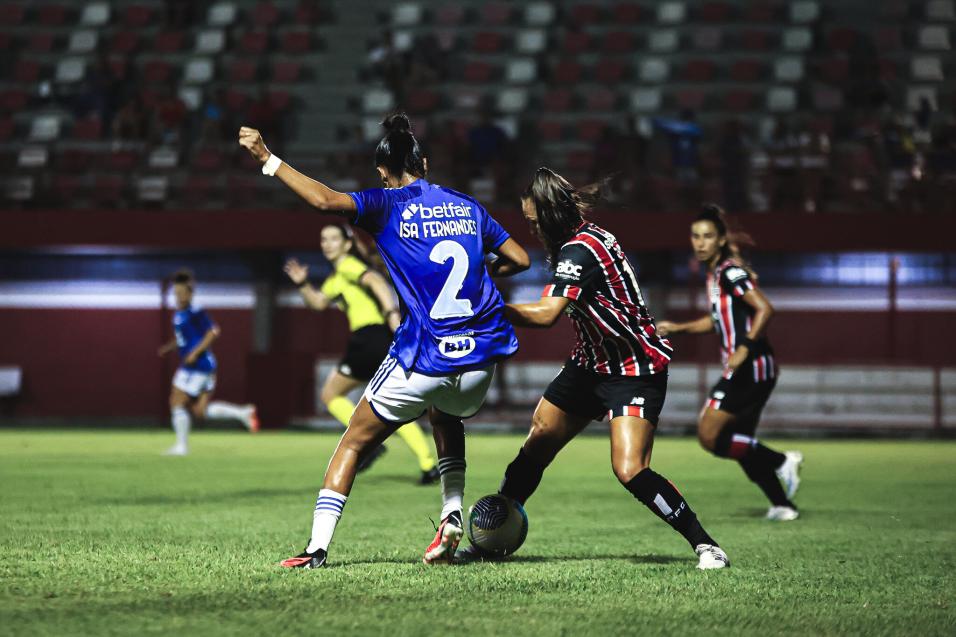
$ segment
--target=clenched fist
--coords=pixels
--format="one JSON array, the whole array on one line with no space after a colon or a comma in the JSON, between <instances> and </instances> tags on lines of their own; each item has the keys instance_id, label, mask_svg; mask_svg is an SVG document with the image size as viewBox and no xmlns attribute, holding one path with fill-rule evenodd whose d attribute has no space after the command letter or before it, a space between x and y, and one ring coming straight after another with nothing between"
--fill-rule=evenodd
<instances>
[{"instance_id":1,"label":"clenched fist","mask_svg":"<svg viewBox=\"0 0 956 637\"><path fill-rule=\"evenodd\" d=\"M259 131L249 127L241 127L239 131L239 144L248 150L252 156L262 163L265 163L269 158L271 154L265 144Z\"/></svg>"}]
</instances>

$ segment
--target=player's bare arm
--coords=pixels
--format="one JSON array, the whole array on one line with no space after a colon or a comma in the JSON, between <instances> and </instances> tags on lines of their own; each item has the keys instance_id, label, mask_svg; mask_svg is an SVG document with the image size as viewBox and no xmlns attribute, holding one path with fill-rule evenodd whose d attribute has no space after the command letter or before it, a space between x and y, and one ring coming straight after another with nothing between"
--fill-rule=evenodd
<instances>
[{"instance_id":1,"label":"player's bare arm","mask_svg":"<svg viewBox=\"0 0 956 637\"><path fill-rule=\"evenodd\" d=\"M287 261L283 269L292 282L297 286L300 295L308 307L315 310L320 311L327 309L332 301L327 296L320 291L314 288L308 281L308 267L300 263L296 259L292 258Z\"/></svg>"},{"instance_id":2,"label":"player's bare arm","mask_svg":"<svg viewBox=\"0 0 956 637\"><path fill-rule=\"evenodd\" d=\"M218 325L215 325L207 331L203 338L192 351L189 352L184 361L186 365L191 365L195 363L200 355L211 347L213 343L219 336L221 331Z\"/></svg>"},{"instance_id":3,"label":"player's bare arm","mask_svg":"<svg viewBox=\"0 0 956 637\"><path fill-rule=\"evenodd\" d=\"M401 314L396 304L396 296L391 286L385 278L379 273L371 269L367 269L360 279L360 283L370 291L377 301L391 331L395 332L400 324L401 320Z\"/></svg>"},{"instance_id":4,"label":"player's bare arm","mask_svg":"<svg viewBox=\"0 0 956 637\"><path fill-rule=\"evenodd\" d=\"M758 289L755 288L746 292L741 298L748 305L754 309L755 313L752 319L752 325L750 330L746 335L747 343L762 338L774 313L772 305L765 295ZM737 347L727 364L730 369L736 369L748 358L750 351L748 345L744 342Z\"/></svg>"},{"instance_id":5,"label":"player's bare arm","mask_svg":"<svg viewBox=\"0 0 956 637\"><path fill-rule=\"evenodd\" d=\"M356 211L355 204L351 197L344 193L336 191L326 185L295 170L285 162L282 162L274 174L302 198L314 207L320 210L335 213L343 214ZM273 156L268 149L259 131L249 127L241 127L239 131L239 144L248 150L253 157L264 164Z\"/></svg>"},{"instance_id":6,"label":"player's bare arm","mask_svg":"<svg viewBox=\"0 0 956 637\"><path fill-rule=\"evenodd\" d=\"M505 304L505 316L515 327L529 327L544 328L551 327L556 322L570 302L570 299L563 297L543 297L534 303L520 304Z\"/></svg>"},{"instance_id":7,"label":"player's bare arm","mask_svg":"<svg viewBox=\"0 0 956 637\"><path fill-rule=\"evenodd\" d=\"M163 357L173 351L177 348L177 343L175 337L171 338L165 343L158 348L157 353L159 357Z\"/></svg>"},{"instance_id":8,"label":"player's bare arm","mask_svg":"<svg viewBox=\"0 0 956 637\"><path fill-rule=\"evenodd\" d=\"M708 314L692 321L679 323L668 321L661 321L657 322L657 332L660 336L665 337L673 335L686 333L691 334L701 334L713 332L713 323L712 319Z\"/></svg>"},{"instance_id":9,"label":"player's bare arm","mask_svg":"<svg viewBox=\"0 0 956 637\"><path fill-rule=\"evenodd\" d=\"M530 266L530 258L524 248L513 239L509 238L500 246L492 252L499 258L489 265L489 273L494 277L506 277L514 275L527 270Z\"/></svg>"}]
</instances>

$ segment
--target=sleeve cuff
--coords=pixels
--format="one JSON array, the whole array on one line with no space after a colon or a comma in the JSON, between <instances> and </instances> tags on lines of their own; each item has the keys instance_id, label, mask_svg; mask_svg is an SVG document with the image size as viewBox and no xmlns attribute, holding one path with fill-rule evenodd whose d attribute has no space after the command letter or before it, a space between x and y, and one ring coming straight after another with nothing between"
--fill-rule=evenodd
<instances>
[{"instance_id":1,"label":"sleeve cuff","mask_svg":"<svg viewBox=\"0 0 956 637\"><path fill-rule=\"evenodd\" d=\"M582 293L581 287L568 285L548 284L542 292L542 297L562 297L574 300L579 299Z\"/></svg>"},{"instance_id":2,"label":"sleeve cuff","mask_svg":"<svg viewBox=\"0 0 956 637\"><path fill-rule=\"evenodd\" d=\"M498 248L510 238L510 236L506 231L501 237L492 244L491 249L493 250Z\"/></svg>"},{"instance_id":3,"label":"sleeve cuff","mask_svg":"<svg viewBox=\"0 0 956 637\"><path fill-rule=\"evenodd\" d=\"M354 201L356 207L356 211L354 221L353 223L359 220L363 213L363 208L361 199L357 195L357 193L351 192L347 195Z\"/></svg>"},{"instance_id":4,"label":"sleeve cuff","mask_svg":"<svg viewBox=\"0 0 956 637\"><path fill-rule=\"evenodd\" d=\"M745 281L744 283L734 286L733 291L734 296L738 297L742 297L749 291L754 290L754 285L749 281Z\"/></svg>"}]
</instances>

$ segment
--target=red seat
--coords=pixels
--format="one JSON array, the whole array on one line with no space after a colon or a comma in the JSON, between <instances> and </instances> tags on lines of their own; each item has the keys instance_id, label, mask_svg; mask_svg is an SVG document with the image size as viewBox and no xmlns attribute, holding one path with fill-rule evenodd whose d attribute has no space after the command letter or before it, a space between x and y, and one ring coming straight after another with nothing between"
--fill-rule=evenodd
<instances>
[{"instance_id":1,"label":"red seat","mask_svg":"<svg viewBox=\"0 0 956 637\"><path fill-rule=\"evenodd\" d=\"M755 51L767 51L773 46L772 38L770 32L759 30L746 30L740 36L740 46L746 50Z\"/></svg>"},{"instance_id":2,"label":"red seat","mask_svg":"<svg viewBox=\"0 0 956 637\"><path fill-rule=\"evenodd\" d=\"M252 11L251 16L253 24L260 26L272 26L279 20L279 10L270 2L260 2Z\"/></svg>"},{"instance_id":3,"label":"red seat","mask_svg":"<svg viewBox=\"0 0 956 637\"><path fill-rule=\"evenodd\" d=\"M53 49L54 43L54 37L52 33L48 32L38 32L40 33L35 33L29 37L26 49L33 53L48 53Z\"/></svg>"},{"instance_id":4,"label":"red seat","mask_svg":"<svg viewBox=\"0 0 956 637\"><path fill-rule=\"evenodd\" d=\"M725 95L725 108L730 111L739 112L744 112L752 110L755 100L754 92L742 89L728 91Z\"/></svg>"},{"instance_id":5,"label":"red seat","mask_svg":"<svg viewBox=\"0 0 956 637\"><path fill-rule=\"evenodd\" d=\"M428 114L437 109L440 104L440 94L436 92L426 89L422 89L410 92L406 101L406 105L410 113L418 115Z\"/></svg>"},{"instance_id":6,"label":"red seat","mask_svg":"<svg viewBox=\"0 0 956 637\"><path fill-rule=\"evenodd\" d=\"M902 48L902 36L899 27L885 27L877 30L875 34L875 38L877 49L881 51L896 51Z\"/></svg>"},{"instance_id":7,"label":"red seat","mask_svg":"<svg viewBox=\"0 0 956 637\"><path fill-rule=\"evenodd\" d=\"M14 78L17 82L24 83L34 83L38 80L40 73L40 65L36 62L29 60L21 60L16 63L14 70Z\"/></svg>"},{"instance_id":8,"label":"red seat","mask_svg":"<svg viewBox=\"0 0 956 637\"><path fill-rule=\"evenodd\" d=\"M566 163L569 170L585 172L592 170L594 163L594 153L590 150L575 150L569 152L566 158Z\"/></svg>"},{"instance_id":9,"label":"red seat","mask_svg":"<svg viewBox=\"0 0 956 637\"><path fill-rule=\"evenodd\" d=\"M594 75L599 82L606 83L615 83L624 80L627 73L628 67L626 63L618 59L606 59L598 62L594 69Z\"/></svg>"},{"instance_id":10,"label":"red seat","mask_svg":"<svg viewBox=\"0 0 956 637\"><path fill-rule=\"evenodd\" d=\"M300 54L307 53L312 49L311 35L309 31L301 30L297 31L292 31L284 33L279 39L281 49L284 53L291 54Z\"/></svg>"},{"instance_id":11,"label":"red seat","mask_svg":"<svg viewBox=\"0 0 956 637\"><path fill-rule=\"evenodd\" d=\"M78 120L73 125L72 134L75 139L82 140L96 140L100 138L102 134L102 123L99 117L94 116Z\"/></svg>"},{"instance_id":12,"label":"red seat","mask_svg":"<svg viewBox=\"0 0 956 637\"><path fill-rule=\"evenodd\" d=\"M137 152L125 150L118 150L109 154L107 161L107 165L110 169L123 172L129 171L136 167L138 160Z\"/></svg>"},{"instance_id":13,"label":"red seat","mask_svg":"<svg viewBox=\"0 0 956 637\"><path fill-rule=\"evenodd\" d=\"M777 12L777 8L775 4L768 2L746 2L744 6L742 18L744 22L755 23L769 23L775 20Z\"/></svg>"},{"instance_id":14,"label":"red seat","mask_svg":"<svg viewBox=\"0 0 956 637\"><path fill-rule=\"evenodd\" d=\"M112 56L108 59L108 63L110 70L114 77L121 80L126 78L127 70L127 62L125 57L117 56Z\"/></svg>"},{"instance_id":15,"label":"red seat","mask_svg":"<svg viewBox=\"0 0 956 637\"><path fill-rule=\"evenodd\" d=\"M857 31L847 28L836 28L829 31L827 35L827 42L830 49L834 51L845 52L849 51L855 44L857 37Z\"/></svg>"},{"instance_id":16,"label":"red seat","mask_svg":"<svg viewBox=\"0 0 956 637\"><path fill-rule=\"evenodd\" d=\"M153 41L153 48L156 52L163 53L174 53L179 51L184 47L185 41L185 36L183 32L177 31L166 31L158 34Z\"/></svg>"},{"instance_id":17,"label":"red seat","mask_svg":"<svg viewBox=\"0 0 956 637\"><path fill-rule=\"evenodd\" d=\"M708 2L701 7L698 14L701 21L715 23L726 22L730 19L732 11L731 7L727 4L722 2Z\"/></svg>"},{"instance_id":18,"label":"red seat","mask_svg":"<svg viewBox=\"0 0 956 637\"><path fill-rule=\"evenodd\" d=\"M222 153L218 150L210 148L203 148L198 151L193 158L192 165L195 168L207 171L215 171L221 169L225 163Z\"/></svg>"},{"instance_id":19,"label":"red seat","mask_svg":"<svg viewBox=\"0 0 956 637\"><path fill-rule=\"evenodd\" d=\"M889 58L881 58L879 61L879 75L881 80L888 81L896 80L898 76L898 69L895 61Z\"/></svg>"},{"instance_id":20,"label":"red seat","mask_svg":"<svg viewBox=\"0 0 956 637\"><path fill-rule=\"evenodd\" d=\"M294 23L299 25L314 24L321 22L324 16L323 12L318 0L300 0L295 10L294 17Z\"/></svg>"},{"instance_id":21,"label":"red seat","mask_svg":"<svg viewBox=\"0 0 956 637\"><path fill-rule=\"evenodd\" d=\"M190 174L183 185L181 193L183 199L193 202L204 202L209 199L215 189L213 178L200 174Z\"/></svg>"},{"instance_id":22,"label":"red seat","mask_svg":"<svg viewBox=\"0 0 956 637\"><path fill-rule=\"evenodd\" d=\"M14 47L14 40L12 35L8 33L4 32L0 32L0 50L12 50Z\"/></svg>"},{"instance_id":23,"label":"red seat","mask_svg":"<svg viewBox=\"0 0 956 637\"><path fill-rule=\"evenodd\" d=\"M590 36L586 33L582 31L573 31L565 34L562 45L562 53L569 54L579 54L587 51L590 46Z\"/></svg>"},{"instance_id":24,"label":"red seat","mask_svg":"<svg viewBox=\"0 0 956 637\"><path fill-rule=\"evenodd\" d=\"M279 113L286 111L291 106L291 96L289 92L281 90L273 90L268 92L267 98L271 107Z\"/></svg>"},{"instance_id":25,"label":"red seat","mask_svg":"<svg viewBox=\"0 0 956 637\"><path fill-rule=\"evenodd\" d=\"M272 77L273 81L280 83L291 83L296 82L300 79L302 68L301 64L297 62L281 61L274 63Z\"/></svg>"},{"instance_id":26,"label":"red seat","mask_svg":"<svg viewBox=\"0 0 956 637\"><path fill-rule=\"evenodd\" d=\"M569 12L570 20L577 25L585 26L597 23L601 21L602 15L600 7L593 4L580 4L572 7Z\"/></svg>"},{"instance_id":27,"label":"red seat","mask_svg":"<svg viewBox=\"0 0 956 637\"><path fill-rule=\"evenodd\" d=\"M494 68L489 64L482 62L473 61L466 64L463 73L463 77L466 82L477 83L483 83L491 80Z\"/></svg>"},{"instance_id":28,"label":"red seat","mask_svg":"<svg viewBox=\"0 0 956 637\"><path fill-rule=\"evenodd\" d=\"M624 24L632 24L640 22L643 16L643 9L641 5L633 3L626 2L615 5L612 10L613 19L615 23Z\"/></svg>"},{"instance_id":29,"label":"red seat","mask_svg":"<svg viewBox=\"0 0 956 637\"><path fill-rule=\"evenodd\" d=\"M96 156L87 150L73 149L63 151L58 157L57 162L57 167L61 170L69 172L84 172L88 170L91 165L97 165Z\"/></svg>"},{"instance_id":30,"label":"red seat","mask_svg":"<svg viewBox=\"0 0 956 637\"><path fill-rule=\"evenodd\" d=\"M608 53L629 53L633 51L634 47L634 41L631 33L627 31L616 31L607 34L603 40L603 50Z\"/></svg>"},{"instance_id":31,"label":"red seat","mask_svg":"<svg viewBox=\"0 0 956 637\"><path fill-rule=\"evenodd\" d=\"M0 118L0 141L8 141L12 138L15 131L15 126L12 118L8 117Z\"/></svg>"},{"instance_id":32,"label":"red seat","mask_svg":"<svg viewBox=\"0 0 956 637\"><path fill-rule=\"evenodd\" d=\"M257 64L251 59L234 59L229 69L228 76L231 82L240 83L250 83L255 81L257 73Z\"/></svg>"},{"instance_id":33,"label":"red seat","mask_svg":"<svg viewBox=\"0 0 956 637\"><path fill-rule=\"evenodd\" d=\"M586 90L584 95L585 99L585 107L590 112L610 111L614 110L617 101L615 93L611 90L601 87Z\"/></svg>"},{"instance_id":34,"label":"red seat","mask_svg":"<svg viewBox=\"0 0 956 637\"><path fill-rule=\"evenodd\" d=\"M472 41L472 51L479 53L494 53L500 51L503 47L503 38L501 34L497 32L479 32L474 37Z\"/></svg>"},{"instance_id":35,"label":"red seat","mask_svg":"<svg viewBox=\"0 0 956 637\"><path fill-rule=\"evenodd\" d=\"M569 89L561 88L556 89L552 89L545 94L542 101L543 108L549 111L562 112L567 111L571 108L572 102L572 93Z\"/></svg>"},{"instance_id":36,"label":"red seat","mask_svg":"<svg viewBox=\"0 0 956 637\"><path fill-rule=\"evenodd\" d=\"M0 24L9 27L19 26L23 22L25 15L25 9L23 3L7 3L0 6Z\"/></svg>"},{"instance_id":37,"label":"red seat","mask_svg":"<svg viewBox=\"0 0 956 637\"><path fill-rule=\"evenodd\" d=\"M562 83L577 83L581 78L583 70L581 65L575 61L571 60L561 60L553 69L553 78L555 82Z\"/></svg>"},{"instance_id":38,"label":"red seat","mask_svg":"<svg viewBox=\"0 0 956 637\"><path fill-rule=\"evenodd\" d=\"M61 202L68 203L76 200L80 195L83 184L82 178L78 176L58 173L54 175L53 188L56 199Z\"/></svg>"},{"instance_id":39,"label":"red seat","mask_svg":"<svg viewBox=\"0 0 956 637\"><path fill-rule=\"evenodd\" d=\"M552 142L562 140L563 126L560 122L544 120L539 122L537 127L539 136L542 141L547 141Z\"/></svg>"},{"instance_id":40,"label":"red seat","mask_svg":"<svg viewBox=\"0 0 956 637\"><path fill-rule=\"evenodd\" d=\"M0 92L0 111L14 113L23 110L27 105L29 96L26 91L19 89L8 89Z\"/></svg>"},{"instance_id":41,"label":"red seat","mask_svg":"<svg viewBox=\"0 0 956 637\"><path fill-rule=\"evenodd\" d=\"M763 65L759 59L743 59L735 62L732 66L730 72L731 79L737 82L754 82L760 79L763 73Z\"/></svg>"},{"instance_id":42,"label":"red seat","mask_svg":"<svg viewBox=\"0 0 956 637\"><path fill-rule=\"evenodd\" d=\"M457 26L464 21L465 11L463 7L456 5L445 5L435 10L434 23L440 26Z\"/></svg>"},{"instance_id":43,"label":"red seat","mask_svg":"<svg viewBox=\"0 0 956 637\"><path fill-rule=\"evenodd\" d=\"M235 112L242 111L249 100L249 96L241 91L233 89L229 89L225 95L225 104L228 110Z\"/></svg>"},{"instance_id":44,"label":"red seat","mask_svg":"<svg viewBox=\"0 0 956 637\"><path fill-rule=\"evenodd\" d=\"M705 100L705 95L703 91L691 89L677 91L676 102L679 108L683 110L700 110Z\"/></svg>"},{"instance_id":45,"label":"red seat","mask_svg":"<svg viewBox=\"0 0 956 637\"><path fill-rule=\"evenodd\" d=\"M512 18L512 7L507 4L498 2L483 4L481 11L481 22L486 25L499 26L504 25L510 22Z\"/></svg>"},{"instance_id":46,"label":"red seat","mask_svg":"<svg viewBox=\"0 0 956 637\"><path fill-rule=\"evenodd\" d=\"M125 54L129 54L134 52L139 46L139 34L134 31L119 31L113 36L110 48L110 53Z\"/></svg>"},{"instance_id":47,"label":"red seat","mask_svg":"<svg viewBox=\"0 0 956 637\"><path fill-rule=\"evenodd\" d=\"M66 7L59 5L43 5L38 8L37 17L37 21L41 24L47 26L60 26L66 23L68 11Z\"/></svg>"},{"instance_id":48,"label":"red seat","mask_svg":"<svg viewBox=\"0 0 956 637\"><path fill-rule=\"evenodd\" d=\"M94 199L101 204L119 205L123 197L125 184L122 176L116 175L108 175L100 174L95 177L93 193Z\"/></svg>"},{"instance_id":49,"label":"red seat","mask_svg":"<svg viewBox=\"0 0 956 637\"><path fill-rule=\"evenodd\" d=\"M134 5L127 7L123 15L123 24L128 27L135 28L140 28L148 26L153 17L153 8L145 5Z\"/></svg>"},{"instance_id":50,"label":"red seat","mask_svg":"<svg viewBox=\"0 0 956 637\"><path fill-rule=\"evenodd\" d=\"M172 75L172 68L170 64L162 60L153 59L145 63L143 67L143 77L146 82L157 84L168 82Z\"/></svg>"},{"instance_id":51,"label":"red seat","mask_svg":"<svg viewBox=\"0 0 956 637\"><path fill-rule=\"evenodd\" d=\"M605 122L600 120L585 120L579 122L577 128L577 140L588 143L595 143L602 137L607 126Z\"/></svg>"},{"instance_id":52,"label":"red seat","mask_svg":"<svg viewBox=\"0 0 956 637\"><path fill-rule=\"evenodd\" d=\"M239 50L244 53L249 54L262 54L268 49L268 34L264 31L248 31L241 36L239 43Z\"/></svg>"},{"instance_id":53,"label":"red seat","mask_svg":"<svg viewBox=\"0 0 956 637\"><path fill-rule=\"evenodd\" d=\"M688 81L703 82L712 80L715 74L716 70L714 63L709 60L701 59L696 59L688 62L684 68L683 73L683 78Z\"/></svg>"},{"instance_id":54,"label":"red seat","mask_svg":"<svg viewBox=\"0 0 956 637\"><path fill-rule=\"evenodd\" d=\"M841 57L835 57L827 60L822 66L821 73L826 79L832 83L839 84L845 82L849 76L849 64L847 58Z\"/></svg>"}]
</instances>

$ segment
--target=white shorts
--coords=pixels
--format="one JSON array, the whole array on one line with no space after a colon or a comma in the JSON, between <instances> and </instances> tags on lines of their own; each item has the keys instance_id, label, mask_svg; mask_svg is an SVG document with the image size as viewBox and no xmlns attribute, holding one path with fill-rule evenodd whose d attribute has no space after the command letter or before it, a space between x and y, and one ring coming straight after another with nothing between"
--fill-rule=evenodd
<instances>
[{"instance_id":1,"label":"white shorts","mask_svg":"<svg viewBox=\"0 0 956 637\"><path fill-rule=\"evenodd\" d=\"M384 421L399 424L410 422L424 415L431 406L446 414L462 418L468 418L475 415L483 404L495 370L495 363L483 369L444 376L430 376L404 370L395 358L387 357L365 390L364 396L376 414Z\"/></svg>"},{"instance_id":2,"label":"white shorts","mask_svg":"<svg viewBox=\"0 0 956 637\"><path fill-rule=\"evenodd\" d=\"M195 398L203 393L215 391L216 379L215 372L206 372L191 370L181 368L176 371L173 380L172 386L182 391L191 397Z\"/></svg>"}]
</instances>

